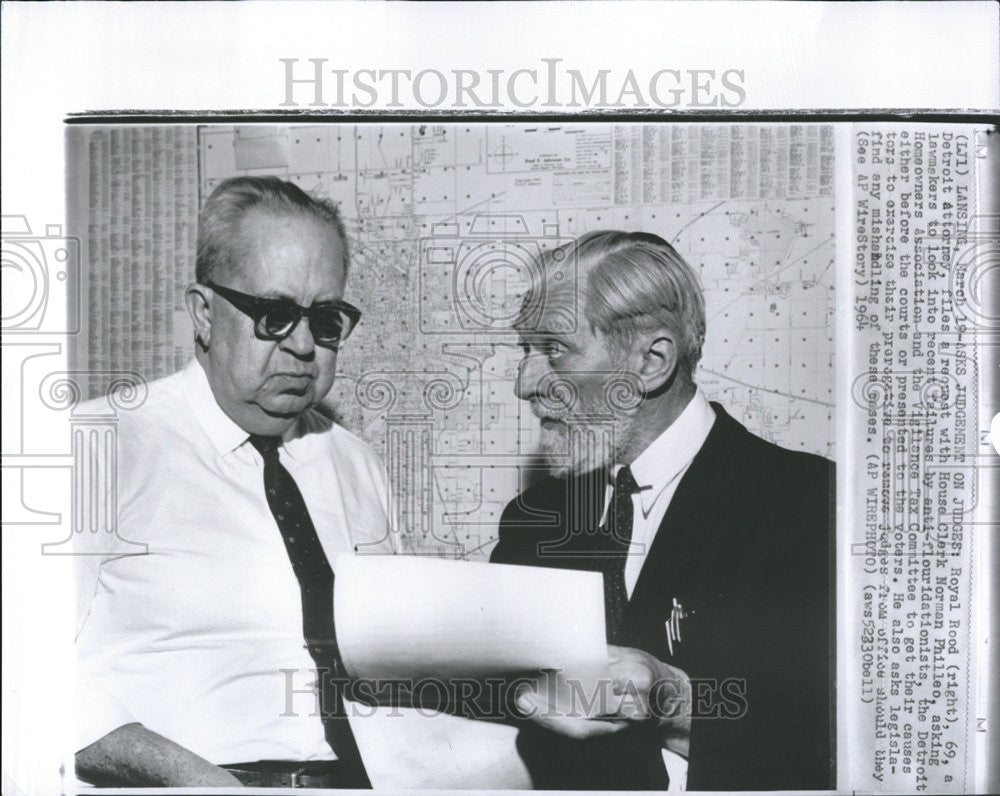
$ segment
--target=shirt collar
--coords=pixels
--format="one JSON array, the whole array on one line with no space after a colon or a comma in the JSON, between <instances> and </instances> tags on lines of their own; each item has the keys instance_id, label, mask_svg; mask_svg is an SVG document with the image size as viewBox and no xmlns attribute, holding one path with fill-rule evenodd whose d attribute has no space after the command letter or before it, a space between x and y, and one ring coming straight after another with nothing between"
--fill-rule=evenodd
<instances>
[{"instance_id":1,"label":"shirt collar","mask_svg":"<svg viewBox=\"0 0 1000 796\"><path fill-rule=\"evenodd\" d=\"M201 427L221 455L227 455L243 445L249 438L249 434L234 422L222 409L216 400L203 367L197 359L192 359L182 372L186 396L190 407Z\"/></svg>"},{"instance_id":2,"label":"shirt collar","mask_svg":"<svg viewBox=\"0 0 1000 796\"><path fill-rule=\"evenodd\" d=\"M182 372L186 394L191 408L200 425L221 456L235 451L248 442L250 435L230 418L222 409L216 400L203 367L195 357L188 364ZM295 459L296 441L308 432L301 416L284 436L280 446L290 458Z\"/></svg>"},{"instance_id":3,"label":"shirt collar","mask_svg":"<svg viewBox=\"0 0 1000 796\"><path fill-rule=\"evenodd\" d=\"M654 440L631 464L631 470L634 478L641 489L639 494L644 514L648 514L662 492L690 463L703 445L715 421L715 413L702 391L699 388L677 419Z\"/></svg>"}]
</instances>

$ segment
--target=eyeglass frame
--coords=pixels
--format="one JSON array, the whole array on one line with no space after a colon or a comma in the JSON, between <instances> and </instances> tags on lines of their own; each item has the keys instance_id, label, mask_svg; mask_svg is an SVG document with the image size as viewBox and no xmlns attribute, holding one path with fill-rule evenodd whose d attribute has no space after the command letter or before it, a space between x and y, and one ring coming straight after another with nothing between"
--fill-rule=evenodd
<instances>
[{"instance_id":1,"label":"eyeglass frame","mask_svg":"<svg viewBox=\"0 0 1000 796\"><path fill-rule=\"evenodd\" d=\"M348 338L359 322L363 311L344 300L334 300L321 302L305 308L290 299L255 296L220 285L208 279L204 284L231 304L241 312L251 318L255 336L259 339L271 342L281 342L293 333L304 315L310 322L310 331L317 346L335 350ZM312 322L312 316L317 310L338 310L347 316L351 324L346 334L342 334L335 343L323 342L317 339ZM278 306L293 310L298 316L286 332L280 335L270 335L260 330L259 325L269 309Z\"/></svg>"}]
</instances>

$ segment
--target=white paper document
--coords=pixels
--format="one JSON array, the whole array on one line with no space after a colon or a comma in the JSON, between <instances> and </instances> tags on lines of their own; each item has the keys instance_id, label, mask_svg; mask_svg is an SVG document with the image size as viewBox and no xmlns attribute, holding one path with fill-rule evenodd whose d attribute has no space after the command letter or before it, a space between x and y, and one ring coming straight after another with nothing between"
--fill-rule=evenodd
<instances>
[{"instance_id":1,"label":"white paper document","mask_svg":"<svg viewBox=\"0 0 1000 796\"><path fill-rule=\"evenodd\" d=\"M502 717L504 699L473 707L461 683L475 680L504 682L502 687L481 691L497 696L524 679L540 679L539 691L555 709L593 715L607 709L603 699L592 699L608 681L602 577L595 573L405 556L341 556L336 559L335 614L339 648L349 674L355 678L410 683L415 704L447 693L452 705L443 712L426 706L399 706L378 698L376 707L351 703L350 712L365 719L350 722L374 786L379 789L424 788L531 788L531 779L516 749L517 725Z\"/></svg>"},{"instance_id":2,"label":"white paper document","mask_svg":"<svg viewBox=\"0 0 1000 796\"><path fill-rule=\"evenodd\" d=\"M585 688L608 676L602 579L599 573L444 560L432 558L346 555L336 560L335 619L341 656L352 678L409 680L495 677L554 670Z\"/></svg>"}]
</instances>

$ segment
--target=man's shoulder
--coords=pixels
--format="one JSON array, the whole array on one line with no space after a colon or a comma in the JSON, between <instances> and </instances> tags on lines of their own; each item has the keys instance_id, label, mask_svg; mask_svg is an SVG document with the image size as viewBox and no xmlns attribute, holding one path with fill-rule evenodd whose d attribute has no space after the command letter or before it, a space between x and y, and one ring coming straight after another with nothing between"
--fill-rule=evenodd
<instances>
[{"instance_id":1,"label":"man's shoulder","mask_svg":"<svg viewBox=\"0 0 1000 796\"><path fill-rule=\"evenodd\" d=\"M500 518L498 530L498 543L491 552L490 560L495 563L530 564L537 561L539 543L563 537L568 503L571 498L571 479L553 476L548 476L528 487L507 504Z\"/></svg>"},{"instance_id":2,"label":"man's shoulder","mask_svg":"<svg viewBox=\"0 0 1000 796\"><path fill-rule=\"evenodd\" d=\"M827 474L833 470L834 464L831 460L815 453L804 450L794 450L747 432L753 442L753 446L749 448L749 455L760 463L762 467L787 473L816 476Z\"/></svg>"},{"instance_id":3,"label":"man's shoulder","mask_svg":"<svg viewBox=\"0 0 1000 796\"><path fill-rule=\"evenodd\" d=\"M515 496L506 506L501 517L501 523L514 521L520 518L534 516L537 512L546 510L562 502L566 495L568 487L568 481L564 478L553 476L545 476L528 487Z\"/></svg>"},{"instance_id":4,"label":"man's shoulder","mask_svg":"<svg viewBox=\"0 0 1000 796\"><path fill-rule=\"evenodd\" d=\"M303 414L300 420L303 436L307 436L329 446L344 459L349 461L362 462L370 466L381 467L381 458L370 444L340 424L331 413L321 408L313 407Z\"/></svg>"},{"instance_id":5,"label":"man's shoulder","mask_svg":"<svg viewBox=\"0 0 1000 796\"><path fill-rule=\"evenodd\" d=\"M712 403L717 415L717 420L704 449L707 454L726 457L732 460L738 472L749 477L767 477L777 474L794 476L798 478L829 478L833 473L834 463L829 459L811 452L787 448L753 433L727 413L718 403Z\"/></svg>"},{"instance_id":6,"label":"man's shoulder","mask_svg":"<svg viewBox=\"0 0 1000 796\"><path fill-rule=\"evenodd\" d=\"M683 481L678 493L708 501L718 529L728 528L734 549L741 549L735 540L752 542L751 556L766 556L782 550L793 557L800 554L803 545L822 554L830 529L835 490L834 463L828 459L810 452L790 450L754 434L723 412L719 416L719 429L706 445L706 456L692 465L691 479Z\"/></svg>"},{"instance_id":7,"label":"man's shoulder","mask_svg":"<svg viewBox=\"0 0 1000 796\"><path fill-rule=\"evenodd\" d=\"M135 378L112 383L106 394L80 403L73 410L74 417L86 418L114 423L119 434L129 435L140 430L142 436L155 435L158 427L168 428L183 421L184 397L182 378L183 370L151 381Z\"/></svg>"}]
</instances>

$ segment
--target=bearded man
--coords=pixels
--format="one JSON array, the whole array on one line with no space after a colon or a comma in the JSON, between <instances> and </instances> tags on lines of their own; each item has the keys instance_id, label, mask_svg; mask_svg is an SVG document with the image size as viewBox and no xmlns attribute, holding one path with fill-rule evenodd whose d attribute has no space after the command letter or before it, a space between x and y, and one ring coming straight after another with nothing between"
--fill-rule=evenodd
<instances>
[{"instance_id":1,"label":"bearded man","mask_svg":"<svg viewBox=\"0 0 1000 796\"><path fill-rule=\"evenodd\" d=\"M541 446L553 473L511 501L502 516L493 562L602 572L610 667L615 693L624 696L616 714L595 719L552 714L540 694L527 690L517 699L524 721L517 745L537 788L743 790L832 788L832 516L833 464L819 456L785 450L751 434L717 403L710 403L693 379L705 336L704 298L695 273L666 241L650 233L593 232L542 256L518 324L524 351L515 390L541 420Z\"/></svg>"}]
</instances>

